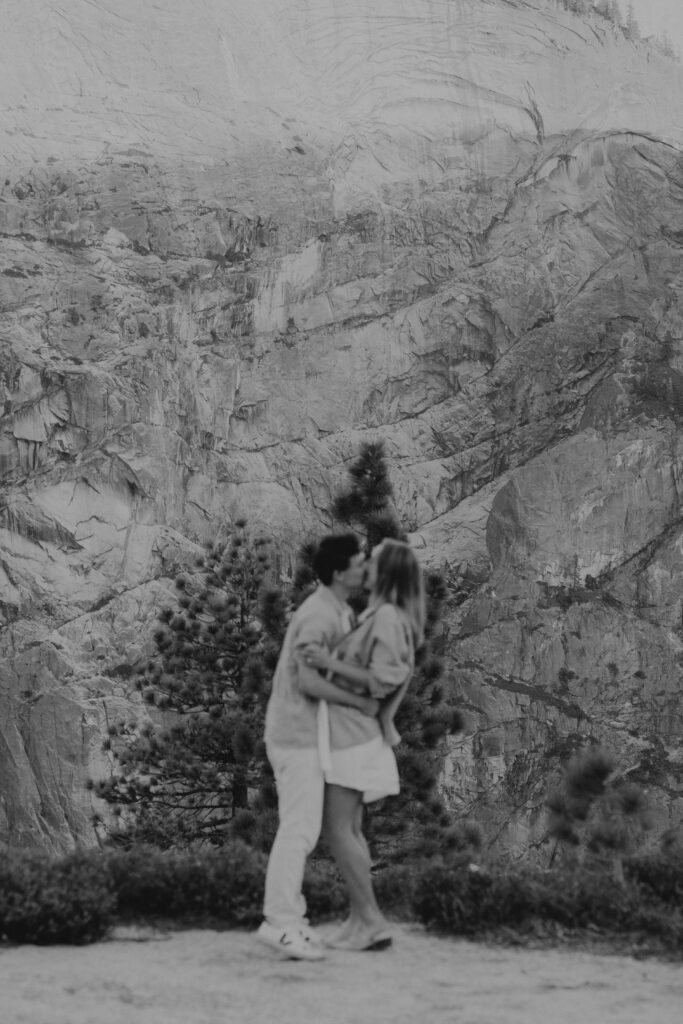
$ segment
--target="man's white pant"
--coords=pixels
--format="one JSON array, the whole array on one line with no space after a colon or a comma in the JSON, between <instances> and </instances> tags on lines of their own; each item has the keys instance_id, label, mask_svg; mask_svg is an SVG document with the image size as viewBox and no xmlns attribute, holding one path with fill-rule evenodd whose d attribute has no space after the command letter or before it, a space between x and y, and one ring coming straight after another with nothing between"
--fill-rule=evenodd
<instances>
[{"instance_id":1,"label":"man's white pant","mask_svg":"<svg viewBox=\"0 0 683 1024\"><path fill-rule=\"evenodd\" d=\"M295 926L306 923L306 903L301 890L306 859L313 850L321 833L324 793L324 780L317 748L296 748L268 747L267 754L274 773L278 797L279 827L269 858L265 883L264 916L268 923L277 927Z\"/></svg>"}]
</instances>

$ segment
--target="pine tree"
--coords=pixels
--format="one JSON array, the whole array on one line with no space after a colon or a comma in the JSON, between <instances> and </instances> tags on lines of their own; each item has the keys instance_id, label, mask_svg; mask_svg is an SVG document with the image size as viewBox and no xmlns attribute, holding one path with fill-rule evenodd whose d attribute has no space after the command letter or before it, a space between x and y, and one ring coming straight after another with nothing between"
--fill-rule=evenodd
<instances>
[{"instance_id":1,"label":"pine tree","mask_svg":"<svg viewBox=\"0 0 683 1024\"><path fill-rule=\"evenodd\" d=\"M349 468L350 483L347 488L336 496L333 503L333 513L337 519L357 529L365 536L367 553L384 538L405 540L406 536L396 515L393 490L389 477L384 444L380 442L362 442L359 454Z\"/></svg>"},{"instance_id":2,"label":"pine tree","mask_svg":"<svg viewBox=\"0 0 683 1024\"><path fill-rule=\"evenodd\" d=\"M410 685L397 714L396 725L402 738L396 752L401 782L401 795L384 800L366 815L366 832L375 857L381 860L398 860L442 852L449 842L451 819L437 786L444 753L446 737L462 727L461 716L439 682L443 672L443 656L446 640L443 618L447 590L441 575L428 571L425 575L426 613L425 643L416 654L416 668ZM363 443L358 456L349 467L349 484L335 499L333 506L335 516L344 523L355 528L365 539L367 553L385 537L406 540L407 535L397 516L384 446L382 441Z\"/></svg>"},{"instance_id":3,"label":"pine tree","mask_svg":"<svg viewBox=\"0 0 683 1024\"><path fill-rule=\"evenodd\" d=\"M137 687L152 710L150 720L114 723L105 745L111 752L114 764L111 777L96 784L95 793L113 806L121 824L116 835L123 841L146 841L162 847L200 843L221 844L231 834L268 847L276 825L274 790L262 740L266 699L286 621L287 602L282 592L269 585L269 558L265 539L250 541L240 520L227 542L211 545L192 571L179 574L175 580L177 601L160 612L154 637L157 653L139 673Z\"/></svg>"}]
</instances>

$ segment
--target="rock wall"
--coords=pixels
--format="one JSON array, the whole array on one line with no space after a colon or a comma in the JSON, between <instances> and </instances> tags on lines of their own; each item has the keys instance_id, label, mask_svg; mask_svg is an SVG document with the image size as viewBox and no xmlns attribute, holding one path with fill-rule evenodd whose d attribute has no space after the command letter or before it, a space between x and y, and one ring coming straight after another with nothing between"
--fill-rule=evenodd
<instances>
[{"instance_id":1,"label":"rock wall","mask_svg":"<svg viewBox=\"0 0 683 1024\"><path fill-rule=\"evenodd\" d=\"M177 567L227 520L244 513L275 536L285 570L302 538L330 526L329 501L361 439L385 438L400 511L426 564L442 567L454 595L448 618L449 681L468 711L468 730L451 745L443 777L454 806L481 819L505 847L516 851L543 841L542 801L552 770L580 739L593 736L618 751L623 767L649 784L660 832L680 819L681 515L679 505L683 368L680 255L683 236L683 159L674 98L683 95L681 66L626 42L600 19L582 22L549 2L398 0L286 3L282 0L168 0L162 10L124 0L112 5L66 0L57 8L13 0L0 47L2 170L0 177L0 412L0 838L13 845L48 845L57 850L93 840L85 778L107 770L99 746L109 718L127 713L131 669L150 649L151 621Z\"/></svg>"}]
</instances>

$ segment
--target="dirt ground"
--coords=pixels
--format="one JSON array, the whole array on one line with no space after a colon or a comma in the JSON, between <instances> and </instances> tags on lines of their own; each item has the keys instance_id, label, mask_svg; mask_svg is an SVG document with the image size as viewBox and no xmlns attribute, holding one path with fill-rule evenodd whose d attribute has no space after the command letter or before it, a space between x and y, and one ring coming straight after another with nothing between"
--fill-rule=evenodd
<instances>
[{"instance_id":1,"label":"dirt ground","mask_svg":"<svg viewBox=\"0 0 683 1024\"><path fill-rule=\"evenodd\" d=\"M85 947L6 947L0 950L0 1019L3 1024L225 1024L424 1024L635 1024L679 1024L683 1018L683 964L572 950L510 948L437 937L416 926L397 925L393 948L380 952L351 953L330 950L325 962L308 963L280 960L275 952L257 943L253 934L236 931L195 930L164 933L150 929L118 928L109 940Z\"/></svg>"}]
</instances>

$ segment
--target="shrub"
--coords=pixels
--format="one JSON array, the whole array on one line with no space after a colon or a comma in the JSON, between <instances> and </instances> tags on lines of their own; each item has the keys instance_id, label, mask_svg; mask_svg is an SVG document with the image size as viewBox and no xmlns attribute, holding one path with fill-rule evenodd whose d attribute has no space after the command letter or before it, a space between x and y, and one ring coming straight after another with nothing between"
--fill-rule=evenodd
<instances>
[{"instance_id":1,"label":"shrub","mask_svg":"<svg viewBox=\"0 0 683 1024\"><path fill-rule=\"evenodd\" d=\"M343 915L347 912L348 900L346 889L336 868L332 863L324 861L319 861L308 864L304 878L303 891L307 904L307 913L313 921L319 921Z\"/></svg>"},{"instance_id":2,"label":"shrub","mask_svg":"<svg viewBox=\"0 0 683 1024\"><path fill-rule=\"evenodd\" d=\"M254 927L261 919L266 857L245 843L235 841L219 849L164 851L140 846L125 850L90 850L55 861L37 855L9 856L0 861L0 934L6 941L39 943L84 943L98 940L116 919L137 920L164 918L184 925L200 923L230 927ZM373 876L378 901L385 912L401 919L415 918L442 931L473 937L512 930L519 935L534 929L539 922L554 922L567 929L598 929L607 935L637 934L658 940L668 952L683 951L683 866L678 858L661 854L625 862L626 885L602 872L574 867L544 870L521 866L486 869L437 859L390 865ZM303 885L313 923L345 914L348 902L345 888L335 867L325 860L309 862Z\"/></svg>"},{"instance_id":3,"label":"shrub","mask_svg":"<svg viewBox=\"0 0 683 1024\"><path fill-rule=\"evenodd\" d=\"M95 858L84 853L77 853L54 862L43 855L9 855L0 862L0 935L12 942L41 944L60 943L80 944L95 941L105 934L112 920L115 902L111 879L101 858Z\"/></svg>"},{"instance_id":4,"label":"shrub","mask_svg":"<svg viewBox=\"0 0 683 1024\"><path fill-rule=\"evenodd\" d=\"M683 858L679 855L659 852L629 859L624 863L626 878L639 885L650 898L654 897L671 907L675 907L683 911Z\"/></svg>"},{"instance_id":5,"label":"shrub","mask_svg":"<svg viewBox=\"0 0 683 1024\"><path fill-rule=\"evenodd\" d=\"M265 857L242 842L234 842L219 849L206 849L199 851L159 851L152 848L135 847L127 851L116 851L108 855L108 868L118 899L118 912L124 918L155 917L159 916L182 920L204 920L209 918L230 926L245 926L254 924L260 919L265 871Z\"/></svg>"},{"instance_id":6,"label":"shrub","mask_svg":"<svg viewBox=\"0 0 683 1024\"><path fill-rule=\"evenodd\" d=\"M449 869L439 864L434 864L421 872L413 891L413 908L419 921L456 934L470 934L480 921L481 899L484 889L488 883L485 875L470 885L471 878L467 869Z\"/></svg>"},{"instance_id":7,"label":"shrub","mask_svg":"<svg viewBox=\"0 0 683 1024\"><path fill-rule=\"evenodd\" d=\"M609 935L639 934L663 941L669 950L683 950L683 916L678 908L673 908L636 884L626 885L602 872L567 870L542 871L525 868L501 868L498 872L476 871L466 867L455 868L435 862L420 872L412 891L412 910L422 923L452 934L474 936L502 928L523 933L540 921L555 923L569 929L597 929ZM667 877L653 869L653 878Z\"/></svg>"},{"instance_id":8,"label":"shrub","mask_svg":"<svg viewBox=\"0 0 683 1024\"><path fill-rule=\"evenodd\" d=\"M501 926L523 929L527 924L549 910L552 902L552 891L547 891L537 876L530 872L503 870L498 873L480 870L472 866L452 868L445 865L435 865L421 875L415 888L413 905L416 914L422 922L453 933L472 936L482 931Z\"/></svg>"},{"instance_id":9,"label":"shrub","mask_svg":"<svg viewBox=\"0 0 683 1024\"><path fill-rule=\"evenodd\" d=\"M139 846L123 851L116 851L107 855L107 864L117 896L117 912L124 918L173 915L173 906L177 903L179 877L183 871L183 864L187 859L185 854L169 852Z\"/></svg>"},{"instance_id":10,"label":"shrub","mask_svg":"<svg viewBox=\"0 0 683 1024\"><path fill-rule=\"evenodd\" d=\"M566 876L571 900L566 903L566 915L560 918L561 922L574 927L583 927L592 926L609 930L627 930L631 926L640 902L638 893L619 881L601 872L586 872L572 878Z\"/></svg>"},{"instance_id":11,"label":"shrub","mask_svg":"<svg viewBox=\"0 0 683 1024\"><path fill-rule=\"evenodd\" d=\"M141 846L106 854L107 866L118 899L117 908L120 917L130 920L142 917L164 917L182 921L210 920L228 926L252 926L261 920L266 861L265 856L246 843L235 841L219 849L203 849L195 851L163 851ZM307 864L303 886L309 915L315 922L346 914L348 904L346 889L335 866L327 860L316 860ZM394 908L397 904L408 905L398 892L390 897L390 887L379 885L380 898L386 894L387 908ZM383 875L397 874L394 868Z\"/></svg>"}]
</instances>

